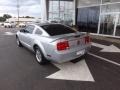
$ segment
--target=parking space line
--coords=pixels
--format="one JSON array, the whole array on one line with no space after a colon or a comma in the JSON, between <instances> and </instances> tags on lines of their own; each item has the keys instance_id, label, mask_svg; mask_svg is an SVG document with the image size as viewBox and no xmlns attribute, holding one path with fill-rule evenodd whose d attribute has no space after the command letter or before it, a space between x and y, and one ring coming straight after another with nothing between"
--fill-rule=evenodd
<instances>
[{"instance_id":1,"label":"parking space line","mask_svg":"<svg viewBox=\"0 0 120 90\"><path fill-rule=\"evenodd\" d=\"M9 32L5 32L4 36L5 35L15 35L15 33Z\"/></svg>"},{"instance_id":2,"label":"parking space line","mask_svg":"<svg viewBox=\"0 0 120 90\"><path fill-rule=\"evenodd\" d=\"M116 62L110 60L99 56L91 53L87 53L90 55L98 58L101 60L106 61L110 63L115 65L120 66L120 64Z\"/></svg>"},{"instance_id":3,"label":"parking space line","mask_svg":"<svg viewBox=\"0 0 120 90\"><path fill-rule=\"evenodd\" d=\"M59 64L57 63L53 63L53 66L54 64L57 68L61 69L60 70L46 77L46 78L53 79L67 80L78 81L84 81L95 82L94 77L93 77L91 72L90 71L88 66L85 60L85 59L82 60L76 63L68 62Z\"/></svg>"}]
</instances>

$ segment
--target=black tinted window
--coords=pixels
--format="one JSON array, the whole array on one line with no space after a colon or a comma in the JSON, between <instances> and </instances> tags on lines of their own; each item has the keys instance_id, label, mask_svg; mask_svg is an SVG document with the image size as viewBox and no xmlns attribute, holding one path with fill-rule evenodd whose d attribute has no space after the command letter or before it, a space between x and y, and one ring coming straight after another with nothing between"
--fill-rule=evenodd
<instances>
[{"instance_id":1,"label":"black tinted window","mask_svg":"<svg viewBox=\"0 0 120 90\"><path fill-rule=\"evenodd\" d=\"M36 29L35 34L41 35L42 33L43 32L39 29Z\"/></svg>"},{"instance_id":2,"label":"black tinted window","mask_svg":"<svg viewBox=\"0 0 120 90\"><path fill-rule=\"evenodd\" d=\"M25 30L32 34L35 27L31 25L30 25L26 27Z\"/></svg>"},{"instance_id":3,"label":"black tinted window","mask_svg":"<svg viewBox=\"0 0 120 90\"><path fill-rule=\"evenodd\" d=\"M41 26L48 34L52 36L56 35L67 34L71 33L75 33L75 31L68 27L63 25L57 24L56 25L54 24L52 25L47 25Z\"/></svg>"}]
</instances>

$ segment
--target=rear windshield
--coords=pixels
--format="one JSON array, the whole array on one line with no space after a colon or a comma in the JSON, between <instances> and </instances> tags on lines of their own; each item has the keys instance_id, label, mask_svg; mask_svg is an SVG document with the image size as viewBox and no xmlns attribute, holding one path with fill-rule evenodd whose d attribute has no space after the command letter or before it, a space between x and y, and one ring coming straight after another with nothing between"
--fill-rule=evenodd
<instances>
[{"instance_id":1,"label":"rear windshield","mask_svg":"<svg viewBox=\"0 0 120 90\"><path fill-rule=\"evenodd\" d=\"M54 24L52 25L47 25L41 26L48 34L52 36L65 34L74 33L76 32L72 29L66 26L57 24L56 25Z\"/></svg>"}]
</instances>

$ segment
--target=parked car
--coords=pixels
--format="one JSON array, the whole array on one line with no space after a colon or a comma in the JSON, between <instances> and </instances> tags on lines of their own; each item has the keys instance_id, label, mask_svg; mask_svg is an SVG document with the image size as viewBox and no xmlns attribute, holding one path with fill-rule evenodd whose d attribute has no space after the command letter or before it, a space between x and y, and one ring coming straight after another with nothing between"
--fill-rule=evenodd
<instances>
[{"instance_id":1,"label":"parked car","mask_svg":"<svg viewBox=\"0 0 120 90\"><path fill-rule=\"evenodd\" d=\"M3 26L4 23L2 22L0 22L0 26Z\"/></svg>"},{"instance_id":2,"label":"parked car","mask_svg":"<svg viewBox=\"0 0 120 90\"><path fill-rule=\"evenodd\" d=\"M16 23L14 22L10 22L10 23L13 29L14 28L16 27Z\"/></svg>"},{"instance_id":3,"label":"parked car","mask_svg":"<svg viewBox=\"0 0 120 90\"><path fill-rule=\"evenodd\" d=\"M9 22L4 22L4 27L7 28L12 28L12 24Z\"/></svg>"},{"instance_id":4,"label":"parked car","mask_svg":"<svg viewBox=\"0 0 120 90\"><path fill-rule=\"evenodd\" d=\"M23 28L27 25L24 23L20 23L19 26L21 28Z\"/></svg>"},{"instance_id":5,"label":"parked car","mask_svg":"<svg viewBox=\"0 0 120 90\"><path fill-rule=\"evenodd\" d=\"M86 34L84 34L80 32L76 31L69 27L61 24L51 24L45 23L47 24L31 24L27 26L25 27L27 28L21 29L21 30L17 32L16 37L17 43L19 47L20 47L24 46L28 48L34 52L35 52L36 59L38 63L43 64L47 61L46 60L52 61L60 63L69 61L75 59L84 55L88 52L91 46L90 37Z\"/></svg>"},{"instance_id":6,"label":"parked car","mask_svg":"<svg viewBox=\"0 0 120 90\"><path fill-rule=\"evenodd\" d=\"M4 26L4 23L1 23L1 26Z\"/></svg>"}]
</instances>

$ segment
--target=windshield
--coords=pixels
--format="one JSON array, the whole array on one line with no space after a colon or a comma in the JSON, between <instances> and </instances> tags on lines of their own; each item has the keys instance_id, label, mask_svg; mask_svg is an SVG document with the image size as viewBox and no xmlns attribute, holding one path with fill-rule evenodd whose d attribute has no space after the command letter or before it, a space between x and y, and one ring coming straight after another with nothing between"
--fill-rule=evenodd
<instances>
[{"instance_id":1,"label":"windshield","mask_svg":"<svg viewBox=\"0 0 120 90\"><path fill-rule=\"evenodd\" d=\"M66 34L73 33L77 32L72 29L66 26L58 24L49 24L51 25L47 25L41 26L48 34L52 36Z\"/></svg>"}]
</instances>

